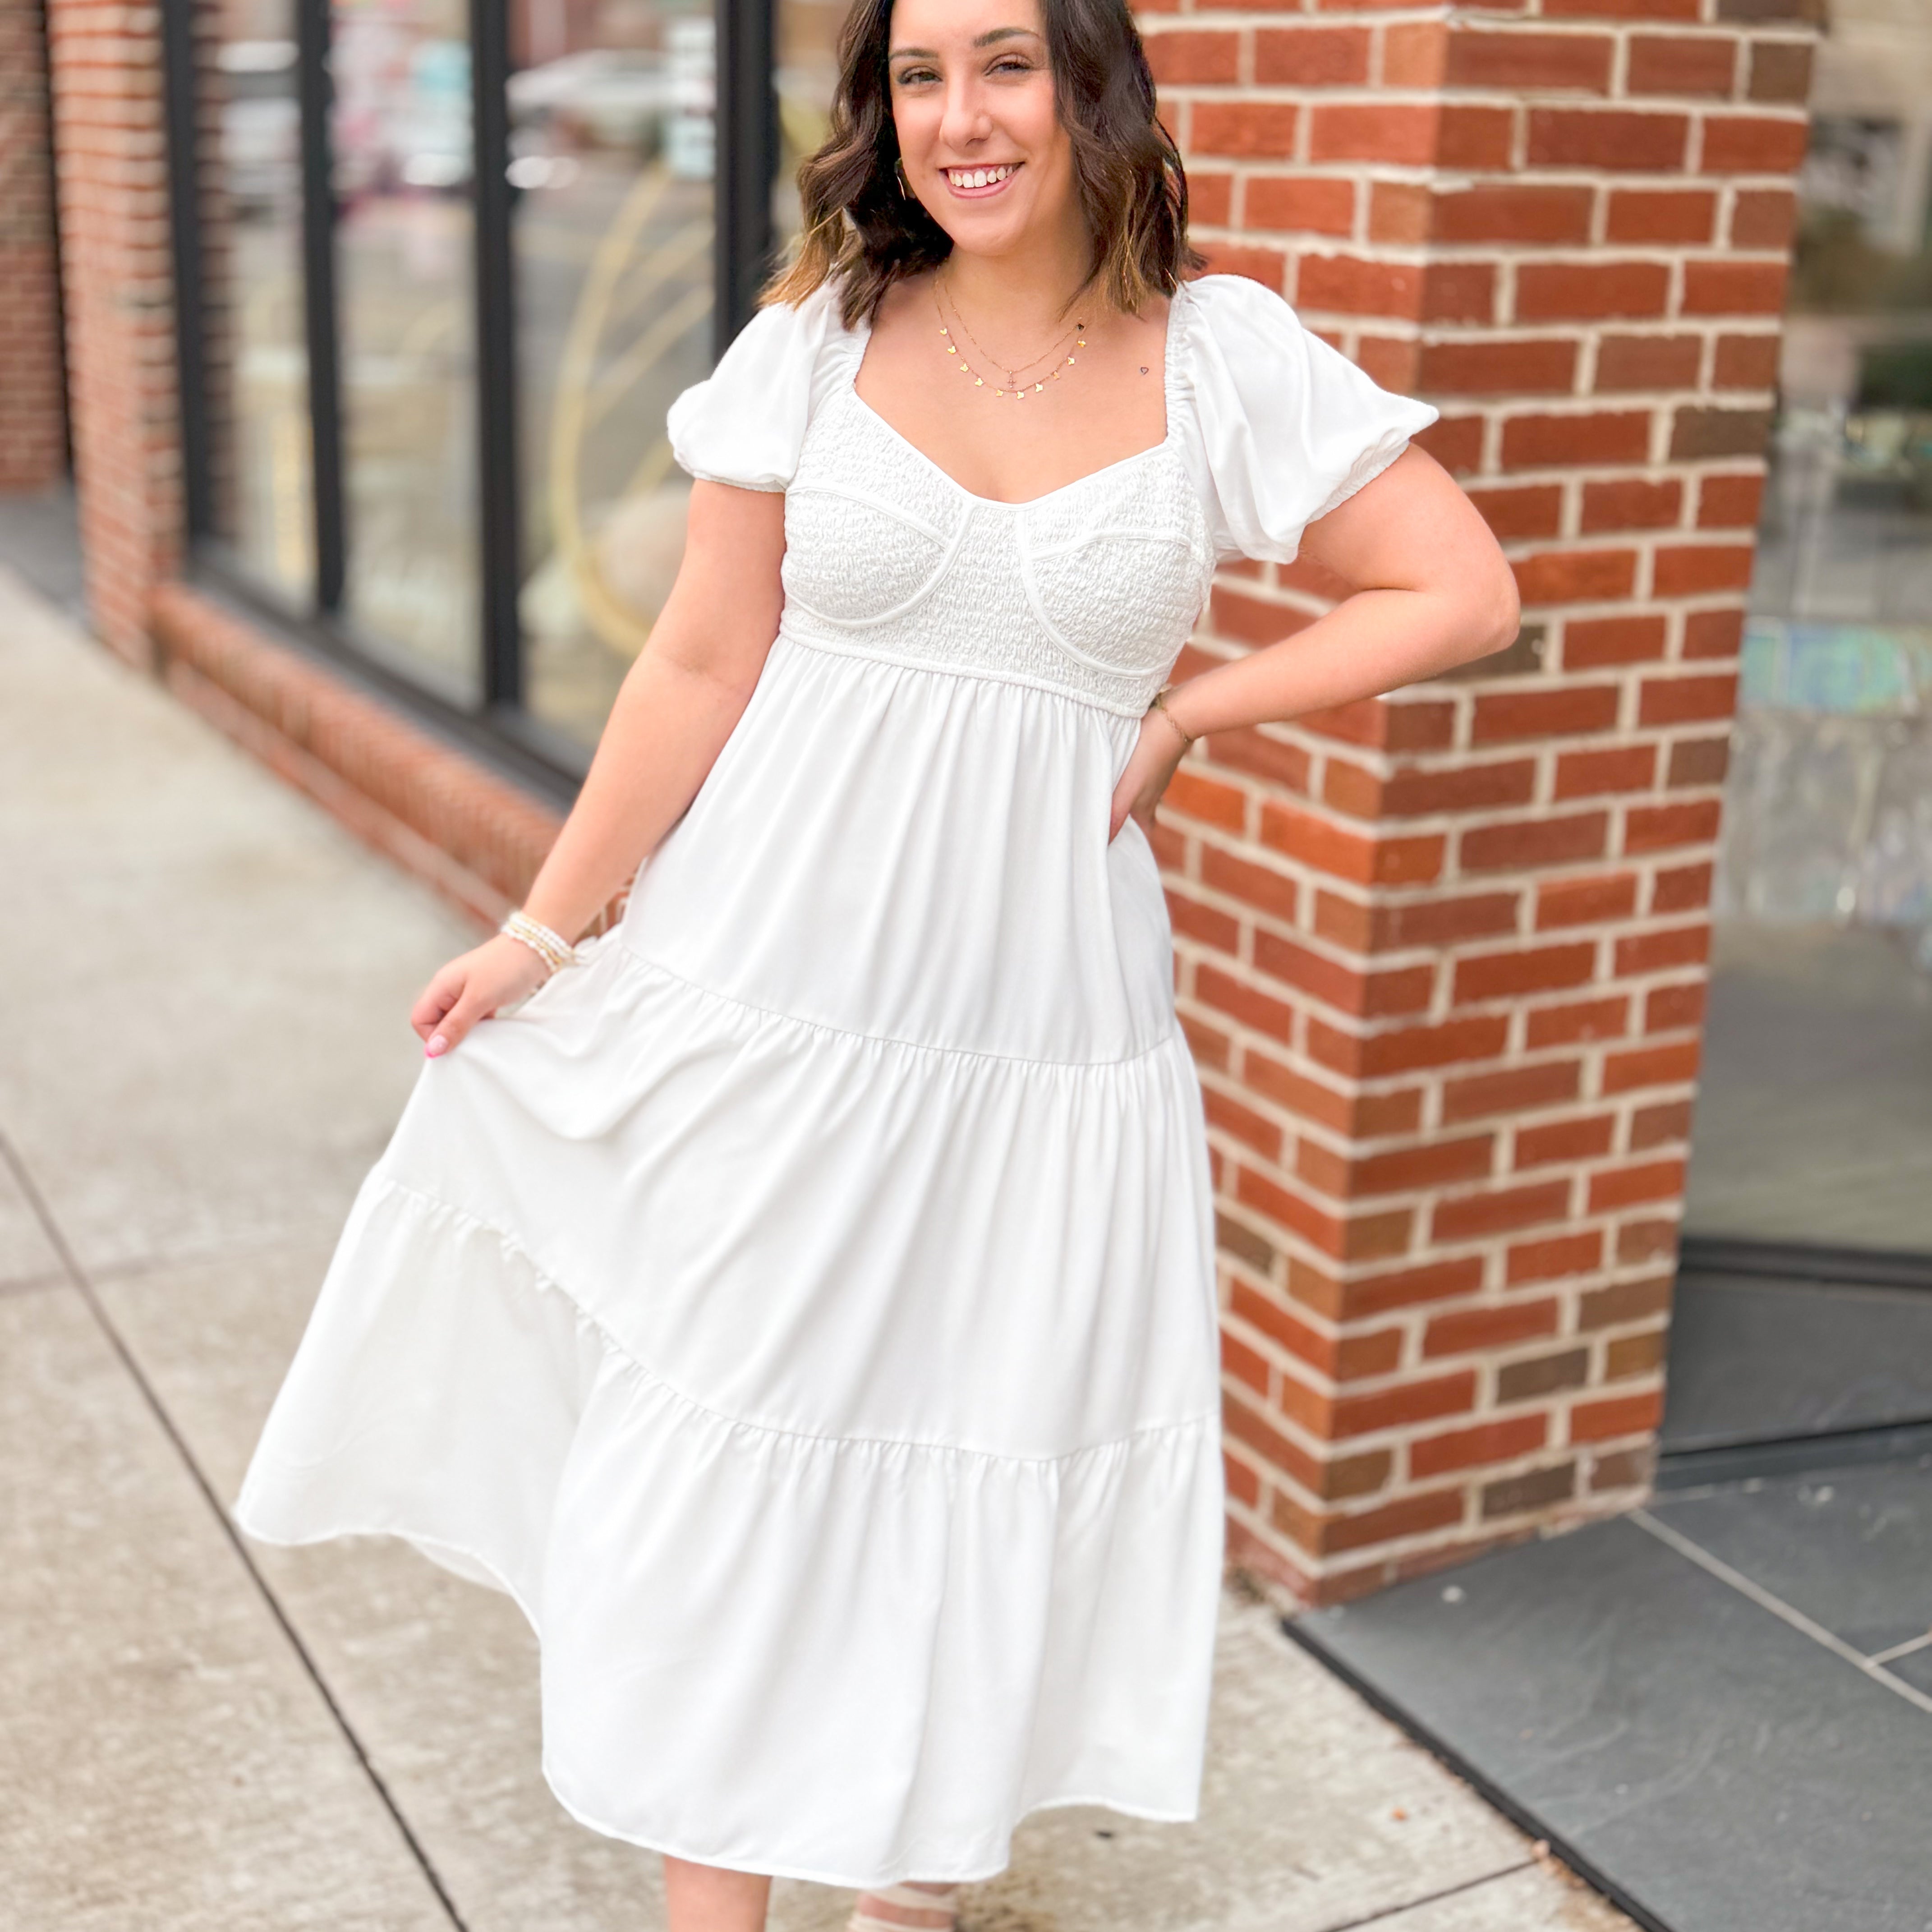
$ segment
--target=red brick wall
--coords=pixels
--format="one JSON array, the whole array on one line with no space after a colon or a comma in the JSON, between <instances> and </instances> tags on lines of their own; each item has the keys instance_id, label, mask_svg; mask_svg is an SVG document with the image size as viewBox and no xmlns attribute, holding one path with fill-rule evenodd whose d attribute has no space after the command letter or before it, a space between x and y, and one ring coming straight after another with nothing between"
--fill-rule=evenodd
<instances>
[{"instance_id":1,"label":"red brick wall","mask_svg":"<svg viewBox=\"0 0 1932 1932\"><path fill-rule=\"evenodd\" d=\"M118 652L140 662L151 660L146 610L151 592L178 561L182 511L168 199L158 8L152 4L107 4L107 0L50 0L49 27L74 451L91 614L99 634Z\"/></svg>"},{"instance_id":2,"label":"red brick wall","mask_svg":"<svg viewBox=\"0 0 1932 1932\"><path fill-rule=\"evenodd\" d=\"M53 210L53 191L45 40L39 0L0 0L0 492L33 491L52 484L65 471L65 434Z\"/></svg>"},{"instance_id":3,"label":"red brick wall","mask_svg":"<svg viewBox=\"0 0 1932 1932\"><path fill-rule=\"evenodd\" d=\"M262 635L247 620L188 586L163 584L152 600L152 625L160 674L173 693L294 786L309 794L375 849L424 879L477 923L491 931L525 893L561 826L562 814L435 739L386 706ZM621 895L598 922L614 919L621 908Z\"/></svg>"},{"instance_id":4,"label":"red brick wall","mask_svg":"<svg viewBox=\"0 0 1932 1932\"><path fill-rule=\"evenodd\" d=\"M1163 815L1183 1012L1204 1071L1220 1199L1232 1535L1242 1560L1310 1598L1334 1600L1502 1540L1629 1505L1650 1474L1704 1000L1712 866L1776 354L1811 43L1793 0L1545 0L1436 10L1173 2L1142 12L1168 118L1188 157L1200 239L1220 266L1262 279L1388 386L1427 396L1443 412L1425 443L1468 487L1514 560L1526 609L1519 645L1458 677L1204 746L1178 777ZM1292 634L1337 587L1304 567L1225 572L1198 662Z\"/></svg>"}]
</instances>

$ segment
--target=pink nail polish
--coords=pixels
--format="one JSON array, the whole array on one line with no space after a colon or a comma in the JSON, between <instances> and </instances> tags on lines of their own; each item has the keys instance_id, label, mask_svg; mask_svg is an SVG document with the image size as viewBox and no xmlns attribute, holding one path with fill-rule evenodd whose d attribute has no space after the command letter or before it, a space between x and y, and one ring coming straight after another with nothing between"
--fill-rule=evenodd
<instances>
[{"instance_id":1,"label":"pink nail polish","mask_svg":"<svg viewBox=\"0 0 1932 1932\"><path fill-rule=\"evenodd\" d=\"M439 1034L431 1036L425 1048L425 1056L430 1058L437 1057L447 1050L447 1041L442 1035Z\"/></svg>"}]
</instances>

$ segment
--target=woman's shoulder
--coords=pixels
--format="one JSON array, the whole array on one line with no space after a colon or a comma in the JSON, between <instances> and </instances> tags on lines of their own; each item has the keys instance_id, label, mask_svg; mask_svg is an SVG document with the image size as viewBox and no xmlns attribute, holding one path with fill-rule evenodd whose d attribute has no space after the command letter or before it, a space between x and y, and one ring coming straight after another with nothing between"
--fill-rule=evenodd
<instances>
[{"instance_id":1,"label":"woman's shoulder","mask_svg":"<svg viewBox=\"0 0 1932 1932\"><path fill-rule=\"evenodd\" d=\"M781 367L810 370L826 358L854 348L862 340L863 327L848 328L842 318L842 290L837 281L829 278L796 300L770 299L757 308L719 360L714 375L730 377L742 372L760 379Z\"/></svg>"},{"instance_id":2,"label":"woman's shoulder","mask_svg":"<svg viewBox=\"0 0 1932 1932\"><path fill-rule=\"evenodd\" d=\"M1394 405L1398 414L1420 428L1436 417L1430 406L1390 393L1322 334L1304 324L1292 305L1276 291L1247 276L1224 273L1201 275L1180 284L1174 296L1170 328L1178 332L1176 366L1198 408L1212 415L1258 411L1270 416L1288 411Z\"/></svg>"},{"instance_id":3,"label":"woman's shoulder","mask_svg":"<svg viewBox=\"0 0 1932 1932\"><path fill-rule=\"evenodd\" d=\"M1171 299L1171 326L1179 330L1181 368L1190 375L1218 362L1231 364L1257 358L1262 362L1302 353L1306 340L1318 339L1304 327L1293 306L1280 292L1249 276L1228 272L1206 273L1180 282Z\"/></svg>"},{"instance_id":4,"label":"woman's shoulder","mask_svg":"<svg viewBox=\"0 0 1932 1932\"><path fill-rule=\"evenodd\" d=\"M812 416L862 350L863 331L848 328L842 319L840 288L830 279L796 301L771 301L757 310L719 358L710 377L682 391L667 412L667 434L676 460L693 477L765 490L782 490L788 485Z\"/></svg>"},{"instance_id":5,"label":"woman's shoulder","mask_svg":"<svg viewBox=\"0 0 1932 1932\"><path fill-rule=\"evenodd\" d=\"M1190 448L1222 553L1288 562L1297 553L1303 528L1364 485L1400 454L1410 437L1436 420L1432 406L1388 391L1300 319L1281 294L1246 276L1213 273L1186 280L1177 291L1169 327L1179 328L1176 359Z\"/></svg>"}]
</instances>

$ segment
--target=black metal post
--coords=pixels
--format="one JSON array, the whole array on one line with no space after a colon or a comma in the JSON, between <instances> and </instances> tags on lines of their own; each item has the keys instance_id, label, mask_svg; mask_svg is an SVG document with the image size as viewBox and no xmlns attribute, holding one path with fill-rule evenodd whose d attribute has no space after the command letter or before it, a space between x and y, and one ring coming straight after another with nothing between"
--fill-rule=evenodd
<instances>
[{"instance_id":1,"label":"black metal post","mask_svg":"<svg viewBox=\"0 0 1932 1932\"><path fill-rule=\"evenodd\" d=\"M304 313L312 454L312 504L316 568L315 600L320 612L334 612L343 602L345 571L344 488L334 250L335 206L331 137L330 0L296 0Z\"/></svg>"},{"instance_id":2,"label":"black metal post","mask_svg":"<svg viewBox=\"0 0 1932 1932\"><path fill-rule=\"evenodd\" d=\"M778 152L778 118L772 74L775 44L772 0L716 0L716 164L714 213L717 229L715 250L714 355L722 355L754 310L756 293L772 266L771 198Z\"/></svg>"},{"instance_id":3,"label":"black metal post","mask_svg":"<svg viewBox=\"0 0 1932 1932\"><path fill-rule=\"evenodd\" d=\"M194 41L194 0L164 0L161 20L177 347L177 392L184 476L184 537L190 544L211 532L213 519L209 450L208 447L205 350L202 304L199 146L196 136L199 92Z\"/></svg>"},{"instance_id":4,"label":"black metal post","mask_svg":"<svg viewBox=\"0 0 1932 1932\"><path fill-rule=\"evenodd\" d=\"M482 665L485 707L518 707L523 701L524 680L518 605L521 576L520 483L518 458L517 381L508 84L511 70L507 0L471 0L477 400L479 458Z\"/></svg>"}]
</instances>

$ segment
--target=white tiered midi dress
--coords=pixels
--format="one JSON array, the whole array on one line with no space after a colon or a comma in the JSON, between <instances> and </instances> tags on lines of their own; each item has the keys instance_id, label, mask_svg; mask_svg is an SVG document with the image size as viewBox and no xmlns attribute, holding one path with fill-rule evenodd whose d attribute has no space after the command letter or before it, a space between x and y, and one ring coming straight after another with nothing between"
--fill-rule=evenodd
<instances>
[{"instance_id":1,"label":"white tiered midi dress","mask_svg":"<svg viewBox=\"0 0 1932 1932\"><path fill-rule=\"evenodd\" d=\"M424 1068L392 1141L362 1188L237 1505L243 1528L274 1542L386 1532L514 1597L540 1637L544 1775L566 1809L597 1831L709 1864L850 1886L986 1877L1004 1868L1013 1826L1033 1808L1085 1801L1154 1820L1196 1815L1223 1532L1210 1185L1199 1087L1174 1010L1169 931L1154 856L1137 824L1108 841L1110 794L1222 558L1292 558L1304 526L1380 472L1435 412L1382 392L1254 282L1210 275L1172 303L1162 442L1024 504L971 494L889 427L854 388L867 332L842 326L832 292L760 312L668 418L676 458L694 476L786 494L782 619L754 694L694 802L641 872L620 925L522 1006Z\"/></svg>"}]
</instances>

